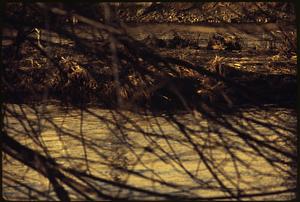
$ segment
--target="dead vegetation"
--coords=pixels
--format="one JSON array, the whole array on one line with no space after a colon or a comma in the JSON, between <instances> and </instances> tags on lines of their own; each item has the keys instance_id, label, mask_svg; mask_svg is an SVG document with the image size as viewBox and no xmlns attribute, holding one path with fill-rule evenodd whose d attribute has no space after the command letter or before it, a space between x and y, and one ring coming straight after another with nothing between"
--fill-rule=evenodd
<instances>
[{"instance_id":1,"label":"dead vegetation","mask_svg":"<svg viewBox=\"0 0 300 202\"><path fill-rule=\"evenodd\" d=\"M230 62L231 54L248 54L249 50L244 50L241 39L235 35L216 33L211 36L207 42L207 49L214 51L211 56L199 58L201 48L196 41L185 36L174 33L172 38L163 39L151 34L142 40L136 41L122 31L122 25L115 18L109 19L114 26L102 24L106 16L97 16L101 23L94 21L95 16L81 16L82 11L77 6L66 7L69 12L57 9L52 11L50 30L39 32L43 35L28 35L30 28L37 30L41 19L35 18L24 26L17 29L17 37L14 42L15 45L3 47L4 63L6 67L4 71L4 86L3 91L6 100L18 100L22 102L27 102L44 99L45 94L51 98L77 103L97 103L107 107L117 106L117 100L120 99L126 107L134 106L148 108L161 108L169 107L175 109L197 108L205 100L211 105L233 106L251 102L256 99L241 98L244 91L243 87L257 93L260 98L259 90L254 87L257 82L265 85L258 88L266 90L262 94L278 92L274 97L278 97L282 100L291 100L295 97L284 97L279 90L273 90L280 86L290 86L295 80L295 75L281 75L282 79L277 79L278 86L271 86L274 78L270 75L263 78L267 82L260 82L263 76L255 70L250 70L251 66L244 68L245 64L240 60ZM278 73L283 71L287 66L286 62L280 63L285 56L290 63L295 55L293 47L288 44L295 44L294 36L289 33L289 37L285 38L284 46L280 49L273 50L274 54L270 56L270 62L259 69L267 69L272 75L278 65L284 66ZM32 5L11 7L8 3L7 21L17 22L17 15L26 15L26 20L31 15L39 16L43 14L36 9L32 9ZM158 6L164 9L169 5L152 4L140 14L145 16L153 13L150 8ZM187 8L171 7L181 13L202 5L192 4ZM56 34L55 40L62 43L55 43L47 38L48 31ZM86 6L93 12L98 11L101 7ZM83 32L94 26L98 29L94 32ZM270 102L263 99L255 103L262 103ZM113 6L115 12L123 7ZM113 43L108 35L113 34ZM293 63L287 70L292 71ZM66 25L61 28L61 21ZM116 49L114 54L112 47ZM272 102L277 103L276 98ZM119 26L119 30L115 28Z\"/></svg>"}]
</instances>

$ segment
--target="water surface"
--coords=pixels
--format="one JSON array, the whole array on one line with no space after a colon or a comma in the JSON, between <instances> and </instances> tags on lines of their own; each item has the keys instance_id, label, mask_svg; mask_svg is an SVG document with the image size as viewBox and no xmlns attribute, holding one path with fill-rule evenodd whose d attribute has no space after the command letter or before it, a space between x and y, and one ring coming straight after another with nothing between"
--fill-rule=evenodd
<instances>
[{"instance_id":1,"label":"water surface","mask_svg":"<svg viewBox=\"0 0 300 202\"><path fill-rule=\"evenodd\" d=\"M163 194L182 196L226 199L230 194L237 195L267 194L251 198L262 200L274 199L279 200L290 198L294 195L290 193L270 195L270 193L290 189L289 185L291 169L291 159L285 154L292 154L296 155L293 140L296 133L296 118L294 110L281 108L255 109L246 109L231 115L220 115L210 118L201 113L194 111L170 116L165 114L155 115L147 112L141 115L126 111L107 110L96 107L92 107L82 110L72 107L64 107L57 104L38 105L34 106L6 104L5 123L8 134L27 146L46 155L53 157L62 165L67 168L73 168L107 180ZM56 197L47 179L25 166L5 155L3 162L3 196L8 199L22 199L38 195L16 182L22 182L43 192L50 196ZM128 197L132 199L163 199L167 197L140 192L116 186L96 180L91 183L104 192L115 197ZM81 199L78 195L71 191L73 199Z\"/></svg>"}]
</instances>

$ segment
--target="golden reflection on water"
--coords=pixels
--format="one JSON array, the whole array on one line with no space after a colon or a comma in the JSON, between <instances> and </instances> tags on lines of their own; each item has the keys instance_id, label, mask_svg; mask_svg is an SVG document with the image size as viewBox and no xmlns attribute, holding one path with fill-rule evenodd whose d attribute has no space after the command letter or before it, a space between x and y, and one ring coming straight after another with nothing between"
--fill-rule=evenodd
<instances>
[{"instance_id":1,"label":"golden reflection on water","mask_svg":"<svg viewBox=\"0 0 300 202\"><path fill-rule=\"evenodd\" d=\"M212 123L201 116L194 117L190 114L180 115L180 120L190 129L187 136L179 131L178 126L169 122L165 116L138 115L127 112L120 114L113 111L92 108L82 112L77 109L70 109L66 111L55 105L49 105L38 108L37 112L27 106L21 106L27 118L31 123L23 120L24 126L9 113L5 114L8 134L29 147L54 158L65 167L74 168L102 178L138 187L146 188L154 191L204 197L224 196L224 192L205 163L206 160L212 169L218 173L218 179L235 194L238 190L243 190L241 194L277 191L286 189L285 183L286 179L285 172L290 169L288 165L280 164L276 166L270 164L234 132ZM296 117L288 112L283 111L282 116L283 121L276 116L281 111L252 113L245 110L244 117L258 120L266 123L270 120L279 127L270 129L259 124L239 119L229 119L236 125L240 125L241 130L254 130L249 132L256 138L265 142L280 142L280 138L295 135ZM3 196L8 199L13 199L31 197L27 190L23 195L14 188L19 186L7 176L36 188L55 197L48 180L34 171L5 155L3 161L4 183L13 187L3 186ZM115 189L107 192L115 196L126 195L138 198L140 196L123 189ZM41 144L39 145L25 135L24 128L30 128L30 124ZM254 200L275 199L280 200L291 196L291 194L255 197ZM14 105L7 105L9 111L13 111L21 116L21 108ZM229 151L233 152L239 159L233 160L232 155ZM120 123L119 127L114 123ZM283 155L281 159L286 160ZM124 116L129 117L129 121ZM290 148L285 148L288 152ZM73 195L75 200L77 195ZM230 149L226 148L226 144ZM46 152L43 148L47 148Z\"/></svg>"}]
</instances>

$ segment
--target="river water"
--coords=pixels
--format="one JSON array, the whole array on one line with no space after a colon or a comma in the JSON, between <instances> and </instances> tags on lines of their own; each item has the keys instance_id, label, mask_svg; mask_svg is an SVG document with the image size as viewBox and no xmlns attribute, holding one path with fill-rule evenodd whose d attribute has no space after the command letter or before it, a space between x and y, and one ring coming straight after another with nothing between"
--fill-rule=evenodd
<instances>
[{"instance_id":1,"label":"river water","mask_svg":"<svg viewBox=\"0 0 300 202\"><path fill-rule=\"evenodd\" d=\"M27 146L47 156L53 157L62 167L75 169L96 177L131 187L131 189L118 186L105 181L95 180L89 182L104 193L114 197L124 197L132 199L165 199L169 196L184 196L209 199L230 199L230 194L252 200L284 200L294 197L293 193L283 191L293 187L292 160L289 155L296 156L295 142L296 136L296 117L295 110L271 107L264 109L243 109L231 115L217 114L206 115L202 112L193 111L174 114L155 114L148 112L141 114L125 111L102 109L98 107L88 107L84 110L73 107L62 106L58 103L52 104L47 103L32 106L24 105L8 104L4 105L5 114L4 118L5 128L10 136ZM9 200L18 199L55 199L55 194L47 179L8 156L3 155L3 197ZM70 195L73 200L84 199L70 189ZM93 193L88 192L93 199L103 199ZM24 185L37 189L43 196L32 190ZM147 191L138 191L133 188L139 188Z\"/></svg>"}]
</instances>

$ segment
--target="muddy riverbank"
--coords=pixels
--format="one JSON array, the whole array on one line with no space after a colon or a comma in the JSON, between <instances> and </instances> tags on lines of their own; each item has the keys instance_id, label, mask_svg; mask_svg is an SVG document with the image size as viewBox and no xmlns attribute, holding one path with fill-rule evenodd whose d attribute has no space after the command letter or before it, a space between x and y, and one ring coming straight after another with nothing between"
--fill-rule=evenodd
<instances>
[{"instance_id":1,"label":"muddy riverbank","mask_svg":"<svg viewBox=\"0 0 300 202\"><path fill-rule=\"evenodd\" d=\"M281 55L278 48L281 44L275 40L271 43L267 37L256 41L245 36L241 40L242 50L207 50L207 45L211 35L203 33L199 35L192 32L172 32L167 31L163 35L151 28L154 35L150 35L144 32L151 27L141 27L144 31L138 30L131 33L133 37L137 38L151 53L160 55L153 64L149 60L148 55L138 56L138 62L120 55L120 75L119 81L121 97L127 106L134 105L141 107L157 109L169 106L175 108L184 108L183 104L176 92L171 88L176 88L178 92L187 102L189 107L197 108L198 103L205 101L212 105L223 103L226 107L226 102L220 92L228 92L225 96L229 97L233 105L251 104L251 99L238 100L245 88L250 90L248 94L256 94L262 100L257 100L257 104L266 104L293 105L296 97L296 65L297 57ZM111 65L107 58L96 58L92 55L82 53L87 48L93 49L95 45L105 47L105 43L100 41L90 45L90 38L87 32L81 40L88 40L86 44L82 44L82 49L77 50L71 40L65 45L61 47L54 43L50 53L54 56L53 60L44 56L38 48L27 42L23 44L22 49L23 55L21 59L12 63L4 60L4 64L9 65L5 69L5 79L3 91L5 102L25 103L38 102L47 99L56 99L75 104L94 104L111 107L117 104L116 85ZM219 64L229 72L224 79L232 83L220 80L215 69ZM159 64L160 60L169 62L169 66L164 67ZM214 64L215 56L221 57L223 61ZM135 69L135 65L144 66L139 70ZM160 43L170 44L161 48ZM243 85L242 89L236 84ZM10 47L4 47L4 51ZM141 92L139 96L135 92Z\"/></svg>"}]
</instances>

